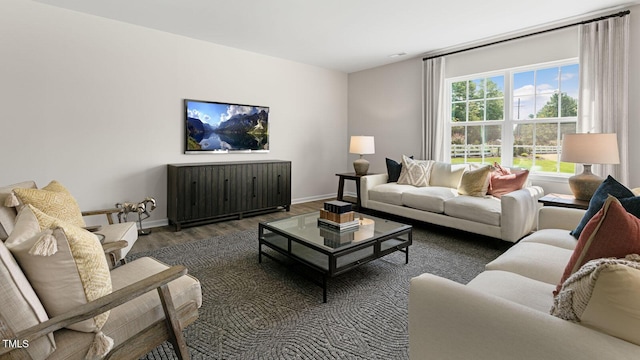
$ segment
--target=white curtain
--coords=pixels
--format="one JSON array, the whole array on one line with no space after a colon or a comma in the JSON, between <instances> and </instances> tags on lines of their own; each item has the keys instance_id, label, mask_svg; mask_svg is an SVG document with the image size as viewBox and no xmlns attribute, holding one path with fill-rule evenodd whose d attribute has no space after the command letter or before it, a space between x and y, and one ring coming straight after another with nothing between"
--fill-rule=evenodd
<instances>
[{"instance_id":1,"label":"white curtain","mask_svg":"<svg viewBox=\"0 0 640 360\"><path fill-rule=\"evenodd\" d=\"M629 176L628 129L628 75L629 53L629 16L621 16L585 24L579 26L580 48L580 79L578 119L577 133L617 133L620 158L620 165L593 165L594 173L604 177L611 175L623 184L628 184Z\"/></svg>"},{"instance_id":2,"label":"white curtain","mask_svg":"<svg viewBox=\"0 0 640 360\"><path fill-rule=\"evenodd\" d=\"M447 103L445 87L445 59L441 57L425 60L423 66L423 110L421 158L425 159L441 161L445 161L445 127Z\"/></svg>"}]
</instances>

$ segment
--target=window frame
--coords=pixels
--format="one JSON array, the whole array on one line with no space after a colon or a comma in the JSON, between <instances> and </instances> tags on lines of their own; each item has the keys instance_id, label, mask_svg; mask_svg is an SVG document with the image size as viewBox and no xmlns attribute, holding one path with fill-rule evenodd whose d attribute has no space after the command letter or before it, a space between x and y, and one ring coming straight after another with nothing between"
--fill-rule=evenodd
<instances>
[{"instance_id":1,"label":"window frame","mask_svg":"<svg viewBox=\"0 0 640 360\"><path fill-rule=\"evenodd\" d=\"M578 57L559 60L533 64L448 78L445 81L448 110L445 122L445 161L451 162L451 135L452 127L461 126L467 127L471 126L494 125L500 125L502 143L500 152L501 164L508 166L513 166L514 135L512 130L516 124L557 124L559 132L561 123L575 123L577 128L578 116L528 119L515 119L513 114L514 106L513 100L514 96L513 82L514 74L529 71L533 71L576 64L580 66ZM498 76L504 76L504 81L503 97L504 101L503 120L490 120L455 122L451 121L453 99L452 84L457 82L491 78ZM566 181L574 173L548 172L536 171L532 169L529 177L537 179ZM562 94L562 89L560 84L559 93ZM473 99L467 98L467 104Z\"/></svg>"}]
</instances>

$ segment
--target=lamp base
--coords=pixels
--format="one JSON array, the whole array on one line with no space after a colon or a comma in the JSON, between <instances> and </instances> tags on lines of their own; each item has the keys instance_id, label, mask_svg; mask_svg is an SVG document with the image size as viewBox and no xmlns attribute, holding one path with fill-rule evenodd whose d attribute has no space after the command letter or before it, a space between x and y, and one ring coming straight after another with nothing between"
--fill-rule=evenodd
<instances>
[{"instance_id":1,"label":"lamp base","mask_svg":"<svg viewBox=\"0 0 640 360\"><path fill-rule=\"evenodd\" d=\"M353 164L356 175L363 176L367 174L369 167L369 162L365 159L361 157L361 158L355 160Z\"/></svg>"},{"instance_id":2,"label":"lamp base","mask_svg":"<svg viewBox=\"0 0 640 360\"><path fill-rule=\"evenodd\" d=\"M604 179L596 175L591 172L591 165L584 164L583 166L584 168L583 173L573 176L569 178L569 185L571 190L573 194L576 199L581 200L589 201L597 189L604 180Z\"/></svg>"}]
</instances>

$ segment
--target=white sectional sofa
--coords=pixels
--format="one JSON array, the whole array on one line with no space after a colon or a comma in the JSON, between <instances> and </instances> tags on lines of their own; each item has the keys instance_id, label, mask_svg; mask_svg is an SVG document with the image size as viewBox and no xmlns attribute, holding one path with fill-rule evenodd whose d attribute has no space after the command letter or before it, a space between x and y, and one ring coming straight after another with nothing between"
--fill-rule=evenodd
<instances>
[{"instance_id":1,"label":"white sectional sofa","mask_svg":"<svg viewBox=\"0 0 640 360\"><path fill-rule=\"evenodd\" d=\"M542 188L537 186L528 186L504 195L499 198L492 196L481 197L464 195L459 195L458 188L462 172L446 163L436 162L431 169L430 186L421 187L387 182L388 174L367 175L361 178L361 203L363 208L375 210L439 225L497 238L510 242L516 242L535 228L537 212L540 206L538 199L544 195Z\"/></svg>"},{"instance_id":2,"label":"white sectional sofa","mask_svg":"<svg viewBox=\"0 0 640 360\"><path fill-rule=\"evenodd\" d=\"M578 241L568 231L574 229L584 214L583 210L549 207L543 207L539 213L539 230L526 237L486 266L486 270L466 285L461 284L429 274L424 274L411 279L409 301L409 321L410 355L411 360L428 359L521 359L581 359L640 359L640 346L585 326L549 315L554 301L553 291L560 279Z\"/></svg>"}]
</instances>

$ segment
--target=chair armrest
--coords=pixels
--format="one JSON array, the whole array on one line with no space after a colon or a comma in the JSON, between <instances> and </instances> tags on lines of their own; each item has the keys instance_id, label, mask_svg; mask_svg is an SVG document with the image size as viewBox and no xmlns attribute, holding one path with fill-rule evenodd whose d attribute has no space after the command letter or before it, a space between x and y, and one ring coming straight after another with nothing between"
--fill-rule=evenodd
<instances>
[{"instance_id":1,"label":"chair armrest","mask_svg":"<svg viewBox=\"0 0 640 360\"><path fill-rule=\"evenodd\" d=\"M187 268L181 265L177 265L169 268L161 272L141 280L93 301L79 306L63 314L54 317L46 321L17 333L12 340L28 340L29 342L70 325L93 317L116 307L155 289L166 289L166 285L170 282L182 276L187 274ZM0 356L7 353L15 349L5 347L0 349Z\"/></svg>"},{"instance_id":2,"label":"chair armrest","mask_svg":"<svg viewBox=\"0 0 640 360\"><path fill-rule=\"evenodd\" d=\"M548 314L482 291L430 274L423 274L411 280L409 298L409 346L411 360L430 359L473 359L477 360L510 359L530 360L545 359L628 359L637 358L638 346L590 328L554 317Z\"/></svg>"},{"instance_id":3,"label":"chair armrest","mask_svg":"<svg viewBox=\"0 0 640 360\"><path fill-rule=\"evenodd\" d=\"M378 185L386 183L388 178L388 174L385 173L381 174L377 174L362 176L360 180L360 199L362 208L367 208L368 198L368 191L374 187Z\"/></svg>"},{"instance_id":4,"label":"chair armrest","mask_svg":"<svg viewBox=\"0 0 640 360\"><path fill-rule=\"evenodd\" d=\"M544 195L543 189L538 186L530 186L501 196L501 239L508 241L515 242L535 229L537 222L537 218L538 210L541 205L537 200Z\"/></svg>"},{"instance_id":5,"label":"chair armrest","mask_svg":"<svg viewBox=\"0 0 640 360\"><path fill-rule=\"evenodd\" d=\"M539 210L538 217L538 230L547 229L555 229L574 230L577 226L585 214L586 210L570 208L566 208L551 206L544 206Z\"/></svg>"},{"instance_id":6,"label":"chair armrest","mask_svg":"<svg viewBox=\"0 0 640 360\"><path fill-rule=\"evenodd\" d=\"M121 240L117 241L111 242L101 244L106 257L107 257L109 264L108 264L110 269L113 269L116 265L121 256L120 250L125 248L128 246L128 242L125 240ZM123 257L122 264L126 263L125 262Z\"/></svg>"},{"instance_id":7,"label":"chair armrest","mask_svg":"<svg viewBox=\"0 0 640 360\"><path fill-rule=\"evenodd\" d=\"M108 223L110 224L114 224L113 215L118 213L123 209L117 208L112 208L108 209L103 209L87 211L83 211L81 212L82 216L106 215Z\"/></svg>"}]
</instances>

